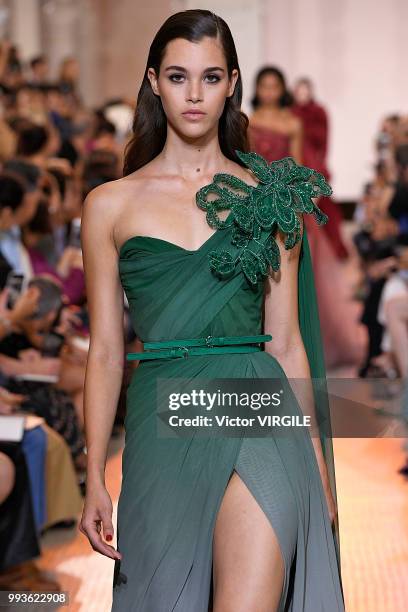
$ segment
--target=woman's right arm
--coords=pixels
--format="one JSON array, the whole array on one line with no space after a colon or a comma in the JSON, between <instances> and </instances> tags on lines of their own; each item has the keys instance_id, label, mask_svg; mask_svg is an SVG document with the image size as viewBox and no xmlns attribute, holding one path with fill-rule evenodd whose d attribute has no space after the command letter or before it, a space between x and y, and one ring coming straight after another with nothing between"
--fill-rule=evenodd
<instances>
[{"instance_id":1,"label":"woman's right arm","mask_svg":"<svg viewBox=\"0 0 408 612\"><path fill-rule=\"evenodd\" d=\"M84 391L84 420L87 451L87 490L80 530L87 536L94 550L114 559L122 557L114 548L103 541L101 532L102 528L105 539L111 541L114 531L112 521L112 503L105 486L105 470L107 451L117 408L121 388L124 364L123 293L118 272L118 257L113 237L114 218L118 208L115 203L112 185L102 185L91 192L84 201L81 225L81 241L89 315L90 344L85 374Z\"/></svg>"}]
</instances>

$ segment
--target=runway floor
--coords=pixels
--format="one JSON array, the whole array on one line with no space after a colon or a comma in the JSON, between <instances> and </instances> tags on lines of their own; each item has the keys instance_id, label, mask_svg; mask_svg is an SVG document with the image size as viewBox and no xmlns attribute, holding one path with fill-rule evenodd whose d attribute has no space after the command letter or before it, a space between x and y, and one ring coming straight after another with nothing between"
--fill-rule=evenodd
<instances>
[{"instance_id":1,"label":"runway floor","mask_svg":"<svg viewBox=\"0 0 408 612\"><path fill-rule=\"evenodd\" d=\"M334 440L341 535L341 560L347 612L405 612L408 608L408 482L397 471L403 462L402 439L343 439ZM43 538L42 546L44 553L39 566L50 571L59 579L63 589L69 591L70 603L69 612L108 612L110 607L113 562L93 551L84 536L75 529L65 532L48 532ZM116 507L120 484L121 452L117 449L107 462L106 482ZM115 441L116 446L122 441Z\"/></svg>"}]
</instances>

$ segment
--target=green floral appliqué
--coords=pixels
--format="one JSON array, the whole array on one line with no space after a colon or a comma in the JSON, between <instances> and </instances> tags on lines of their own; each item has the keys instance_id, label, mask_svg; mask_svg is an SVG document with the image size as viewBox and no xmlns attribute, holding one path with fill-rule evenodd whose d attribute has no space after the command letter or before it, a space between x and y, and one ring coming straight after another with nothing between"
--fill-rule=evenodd
<instances>
[{"instance_id":1,"label":"green floral appliqu\u00e9","mask_svg":"<svg viewBox=\"0 0 408 612\"><path fill-rule=\"evenodd\" d=\"M220 173L215 175L211 184L205 186L198 191L196 197L197 206L206 211L207 223L213 228L222 229L233 226L231 242L234 247L232 252L224 249L214 250L208 254L211 271L223 280L233 274L236 265L240 262L243 272L250 283L255 284L263 277L280 268L280 255L279 248L274 236L278 228L286 234L284 245L286 249L292 248L301 239L301 228L298 213L312 213L318 225L326 224L328 217L317 206L312 199L324 195L332 195L332 190L322 174L310 168L299 165L290 157L269 163L261 156L253 152L247 153L236 151L237 155L258 179L259 183L255 187L247 184L239 178L230 174ZM225 221L219 218L218 211L230 209L230 213Z\"/></svg>"}]
</instances>

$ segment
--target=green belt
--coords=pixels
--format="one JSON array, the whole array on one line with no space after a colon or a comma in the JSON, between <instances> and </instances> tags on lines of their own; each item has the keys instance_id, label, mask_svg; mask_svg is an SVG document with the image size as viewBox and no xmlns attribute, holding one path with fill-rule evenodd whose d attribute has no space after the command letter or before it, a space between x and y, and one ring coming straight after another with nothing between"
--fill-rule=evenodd
<instances>
[{"instance_id":1,"label":"green belt","mask_svg":"<svg viewBox=\"0 0 408 612\"><path fill-rule=\"evenodd\" d=\"M165 341L149 342L144 342L144 348L154 350L135 353L127 353L126 360L142 360L175 357L180 357L184 358L190 355L216 354L231 353L247 353L261 351L261 347L253 345L272 340L270 333L250 336L229 336L215 337L211 336L186 339L178 339Z\"/></svg>"}]
</instances>

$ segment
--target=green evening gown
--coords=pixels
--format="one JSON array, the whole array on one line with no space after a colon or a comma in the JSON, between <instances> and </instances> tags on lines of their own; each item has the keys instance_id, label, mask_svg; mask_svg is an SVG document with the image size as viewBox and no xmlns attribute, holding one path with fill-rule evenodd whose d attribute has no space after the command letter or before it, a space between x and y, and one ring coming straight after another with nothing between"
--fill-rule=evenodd
<instances>
[{"instance_id":1,"label":"green evening gown","mask_svg":"<svg viewBox=\"0 0 408 612\"><path fill-rule=\"evenodd\" d=\"M278 610L296 612L344 612L344 600L341 580L338 523L331 524L310 433L299 427L291 436L243 437L194 437L167 438L156 435L156 382L158 378L250 378L280 378L285 385L288 381L281 366L272 355L264 351L243 354L216 354L141 360L134 372L127 393L126 433L122 467L122 486L118 504L117 533L121 561L115 561L112 612L207 612L211 610L212 586L212 540L216 516L232 472L236 470L268 518L278 538L285 565L284 587ZM286 249L302 239L299 269L299 323L313 378L326 381L314 283L306 230L301 235L297 212L312 213L319 224L328 220L311 198L332 191L320 174L296 164L290 157L268 165L260 155L237 153L260 181L255 188L230 175L219 174L197 194L197 205L207 212L207 222L217 230L199 249L191 251L159 238L135 236L128 239L119 251L119 275L128 300L135 333L145 342L213 336L235 336L263 334L263 301L266 264L279 268L279 254L273 235L278 225L287 235ZM321 438L335 500L336 494L328 399L321 392L316 398L317 413L327 422ZM217 210L231 209L226 221L219 220ZM293 395L292 414L302 414Z\"/></svg>"}]
</instances>

